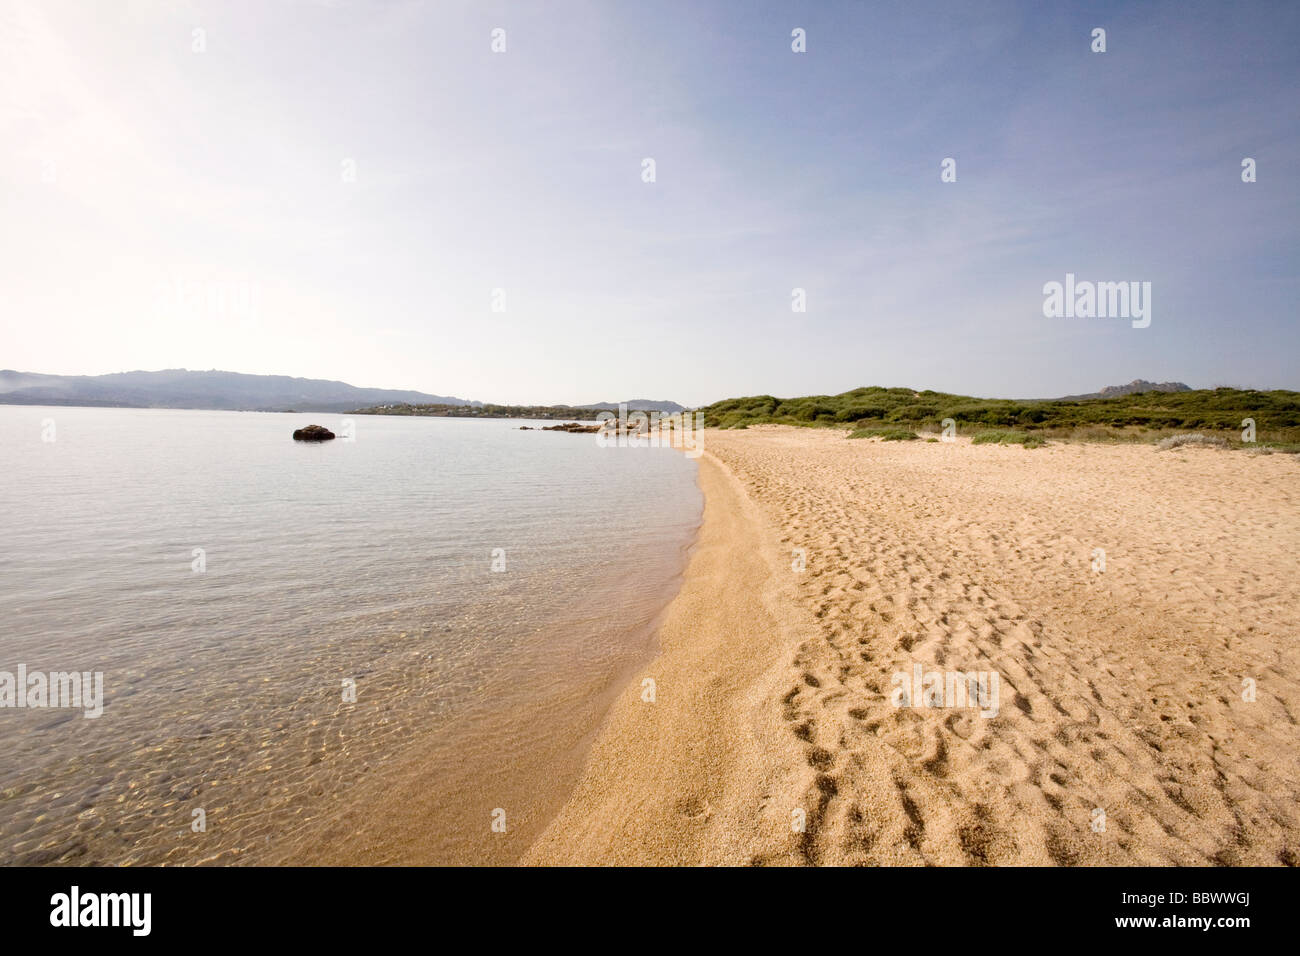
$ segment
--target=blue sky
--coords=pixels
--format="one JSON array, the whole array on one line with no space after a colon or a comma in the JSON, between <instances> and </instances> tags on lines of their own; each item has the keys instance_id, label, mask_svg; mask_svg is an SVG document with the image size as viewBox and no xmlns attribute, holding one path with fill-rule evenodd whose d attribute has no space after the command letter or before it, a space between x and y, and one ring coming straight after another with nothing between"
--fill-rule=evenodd
<instances>
[{"instance_id":1,"label":"blue sky","mask_svg":"<svg viewBox=\"0 0 1300 956\"><path fill-rule=\"evenodd\" d=\"M319 377L504 402L580 402L645 397L700 403L734 395L831 393L873 383L1015 398L1079 393L1137 378L1300 389L1300 5L1292 3L531 3L18 3L0 9L0 367L82 374L178 366ZM1152 323L1043 317L1043 285L1070 272L1085 280L1152 282ZM1257 160L1258 182L1241 182L1242 158ZM1090 52L1092 28L1106 29L1107 52ZM957 182L939 181L943 158L956 159ZM791 312L791 289L806 289L807 312ZM791 52L793 28L806 30L807 53ZM492 29L505 29L506 52L491 52ZM643 158L655 159L656 182L642 182ZM504 289L505 312L492 312L493 289Z\"/></svg>"}]
</instances>

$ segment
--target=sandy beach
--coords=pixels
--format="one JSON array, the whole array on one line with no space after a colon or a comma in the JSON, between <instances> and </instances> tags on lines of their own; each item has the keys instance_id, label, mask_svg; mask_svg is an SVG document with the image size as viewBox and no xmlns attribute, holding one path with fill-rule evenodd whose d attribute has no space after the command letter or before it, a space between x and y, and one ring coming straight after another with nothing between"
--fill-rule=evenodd
<instances>
[{"instance_id":1,"label":"sandy beach","mask_svg":"<svg viewBox=\"0 0 1300 956\"><path fill-rule=\"evenodd\" d=\"M698 480L706 496L703 526L681 589L661 621L659 655L621 692L595 741L572 794L523 857L530 864L1294 865L1300 852L1300 774L1296 716L1300 711L1300 517L1297 456L1114 444L1054 443L1039 449L953 443L850 441L842 431L765 426L705 434ZM918 673L996 674L996 706L896 706L897 675Z\"/></svg>"}]
</instances>

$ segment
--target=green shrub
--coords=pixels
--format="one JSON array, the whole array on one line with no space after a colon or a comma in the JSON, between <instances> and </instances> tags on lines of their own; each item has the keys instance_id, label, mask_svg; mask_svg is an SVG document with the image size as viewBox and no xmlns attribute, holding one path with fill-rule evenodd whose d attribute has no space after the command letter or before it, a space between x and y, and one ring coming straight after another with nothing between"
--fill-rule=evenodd
<instances>
[{"instance_id":1,"label":"green shrub","mask_svg":"<svg viewBox=\"0 0 1300 956\"><path fill-rule=\"evenodd\" d=\"M876 420L883 419L888 411L885 407L874 405L853 404L838 411L835 416L835 421L844 423L862 420Z\"/></svg>"},{"instance_id":2,"label":"green shrub","mask_svg":"<svg viewBox=\"0 0 1300 956\"><path fill-rule=\"evenodd\" d=\"M1157 443L1157 448L1161 450L1167 450L1190 445L1196 445L1220 448L1228 448L1229 444L1227 440L1219 436L1210 436L1200 433L1191 433L1170 436L1161 440Z\"/></svg>"},{"instance_id":3,"label":"green shrub","mask_svg":"<svg viewBox=\"0 0 1300 956\"><path fill-rule=\"evenodd\" d=\"M914 440L920 437L908 429L881 427L856 428L847 437L851 439L880 438L885 441L897 441Z\"/></svg>"},{"instance_id":4,"label":"green shrub","mask_svg":"<svg viewBox=\"0 0 1300 956\"><path fill-rule=\"evenodd\" d=\"M1042 447L1045 443L1043 437L1023 432L1009 431L986 431L976 434L972 439L972 444L1018 444L1028 448Z\"/></svg>"}]
</instances>

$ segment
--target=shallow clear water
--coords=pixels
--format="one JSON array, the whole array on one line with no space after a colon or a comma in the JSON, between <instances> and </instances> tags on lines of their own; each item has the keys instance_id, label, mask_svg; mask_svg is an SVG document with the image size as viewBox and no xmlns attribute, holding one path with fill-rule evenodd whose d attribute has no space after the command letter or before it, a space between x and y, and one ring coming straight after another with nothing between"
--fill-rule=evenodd
<instances>
[{"instance_id":1,"label":"shallow clear water","mask_svg":"<svg viewBox=\"0 0 1300 956\"><path fill-rule=\"evenodd\" d=\"M539 698L564 699L613 682L646 653L648 627L672 590L701 511L693 461L672 449L598 448L593 436L519 430L517 421L354 416L355 441L292 442L291 430L314 421L341 432L342 415L0 406L0 482L5 502L0 537L0 671L103 671L105 709L97 720L72 710L0 708L0 862L142 863L253 859L309 827L325 806L336 809L351 785L426 735L495 726L525 704L557 721L574 720L572 708L536 709ZM489 735L484 759L509 762L512 749L532 747L529 734ZM343 681L356 681L356 703L343 700ZM207 830L195 832L193 810L202 807ZM494 549L503 549L505 571L493 571ZM204 570L194 570L196 548L203 549Z\"/></svg>"}]
</instances>

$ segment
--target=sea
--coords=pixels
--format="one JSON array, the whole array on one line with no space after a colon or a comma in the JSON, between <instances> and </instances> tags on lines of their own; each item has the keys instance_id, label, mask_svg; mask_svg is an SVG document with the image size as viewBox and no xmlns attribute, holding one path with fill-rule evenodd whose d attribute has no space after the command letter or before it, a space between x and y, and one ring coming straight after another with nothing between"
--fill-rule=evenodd
<instances>
[{"instance_id":1,"label":"sea","mask_svg":"<svg viewBox=\"0 0 1300 956\"><path fill-rule=\"evenodd\" d=\"M693 459L674 448L600 446L594 435L547 432L517 420L0 405L0 821L0 864L508 863L517 859L569 791L609 703L653 656L655 623L679 585L703 509ZM314 422L340 435L325 443L295 442L292 431Z\"/></svg>"}]
</instances>

